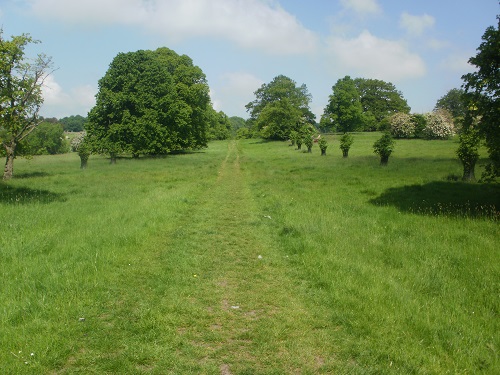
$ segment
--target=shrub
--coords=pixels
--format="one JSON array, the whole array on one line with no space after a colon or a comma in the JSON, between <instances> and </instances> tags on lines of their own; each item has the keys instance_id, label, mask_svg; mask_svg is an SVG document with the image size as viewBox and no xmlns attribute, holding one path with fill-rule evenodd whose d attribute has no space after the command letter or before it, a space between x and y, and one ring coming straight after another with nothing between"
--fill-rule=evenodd
<instances>
[{"instance_id":1,"label":"shrub","mask_svg":"<svg viewBox=\"0 0 500 375\"><path fill-rule=\"evenodd\" d=\"M31 133L24 140L20 148L21 153L36 155L48 154L52 155L65 153L69 151L69 148L64 136L63 126L58 123L52 123L44 121Z\"/></svg>"},{"instance_id":2,"label":"shrub","mask_svg":"<svg viewBox=\"0 0 500 375\"><path fill-rule=\"evenodd\" d=\"M463 174L462 181L475 181L475 165L479 158L479 154L480 138L478 133L475 129L471 127L462 131L459 137L459 146L457 152L458 157L463 165Z\"/></svg>"},{"instance_id":3,"label":"shrub","mask_svg":"<svg viewBox=\"0 0 500 375\"><path fill-rule=\"evenodd\" d=\"M423 131L423 134L426 139L447 139L454 135L454 128L453 123L451 119L448 115L446 111L442 110L437 111L425 114L426 126Z\"/></svg>"},{"instance_id":4,"label":"shrub","mask_svg":"<svg viewBox=\"0 0 500 375\"><path fill-rule=\"evenodd\" d=\"M395 143L390 133L387 132L383 134L381 138L374 143L373 147L376 154L380 156L380 165L387 165L389 157L393 151Z\"/></svg>"},{"instance_id":5,"label":"shrub","mask_svg":"<svg viewBox=\"0 0 500 375\"><path fill-rule=\"evenodd\" d=\"M91 153L86 136L86 132L82 132L71 141L71 147L72 151L77 152L80 158L81 162L81 169L86 169L88 160Z\"/></svg>"},{"instance_id":6,"label":"shrub","mask_svg":"<svg viewBox=\"0 0 500 375\"><path fill-rule=\"evenodd\" d=\"M319 145L321 152L321 156L326 155L326 150L328 146L328 143L326 139L322 137L318 140L318 145Z\"/></svg>"},{"instance_id":7,"label":"shrub","mask_svg":"<svg viewBox=\"0 0 500 375\"><path fill-rule=\"evenodd\" d=\"M415 129L414 136L417 138L423 138L424 136L424 130L427 124L425 115L421 114L412 114L412 119L415 125Z\"/></svg>"},{"instance_id":8,"label":"shrub","mask_svg":"<svg viewBox=\"0 0 500 375\"><path fill-rule=\"evenodd\" d=\"M252 135L249 129L245 127L241 127L243 128L239 128L236 132L236 138L239 139L247 139L252 137Z\"/></svg>"},{"instance_id":9,"label":"shrub","mask_svg":"<svg viewBox=\"0 0 500 375\"><path fill-rule=\"evenodd\" d=\"M289 145L293 146L295 145L298 139L299 135L297 131L293 130L290 133L289 137L291 144Z\"/></svg>"},{"instance_id":10,"label":"shrub","mask_svg":"<svg viewBox=\"0 0 500 375\"><path fill-rule=\"evenodd\" d=\"M351 145L352 146L354 139L352 135L348 133L346 133L342 135L340 139L340 149L341 149L343 153L343 157L347 159L348 155Z\"/></svg>"},{"instance_id":11,"label":"shrub","mask_svg":"<svg viewBox=\"0 0 500 375\"><path fill-rule=\"evenodd\" d=\"M415 127L416 129L415 123L411 115L406 113L396 113L389 118L390 127L390 131L391 135L395 138L410 138L414 137L415 133Z\"/></svg>"},{"instance_id":12,"label":"shrub","mask_svg":"<svg viewBox=\"0 0 500 375\"><path fill-rule=\"evenodd\" d=\"M313 139L312 136L306 136L304 139L304 144L305 144L307 148L307 152L310 153L312 152L313 143Z\"/></svg>"}]
</instances>

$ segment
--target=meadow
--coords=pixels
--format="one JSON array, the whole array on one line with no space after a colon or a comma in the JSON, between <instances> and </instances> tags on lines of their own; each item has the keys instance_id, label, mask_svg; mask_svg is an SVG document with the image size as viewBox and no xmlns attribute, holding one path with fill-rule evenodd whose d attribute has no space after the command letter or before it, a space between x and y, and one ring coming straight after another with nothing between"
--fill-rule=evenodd
<instances>
[{"instance_id":1,"label":"meadow","mask_svg":"<svg viewBox=\"0 0 500 375\"><path fill-rule=\"evenodd\" d=\"M87 170L80 170L78 155L70 154L15 160L15 179L0 183L0 254L1 258L0 373L5 374L331 374L500 374L500 293L499 231L500 185L457 182L462 168L455 155L457 141L399 140L386 168L381 166L371 147L380 134L356 134L348 159L342 158L337 136L328 136L329 148L323 157L315 144L312 153L299 152L285 142L264 142L254 139L211 142L206 150L157 158L121 158L115 166L102 156L91 156ZM477 175L487 160L481 159Z\"/></svg>"}]
</instances>

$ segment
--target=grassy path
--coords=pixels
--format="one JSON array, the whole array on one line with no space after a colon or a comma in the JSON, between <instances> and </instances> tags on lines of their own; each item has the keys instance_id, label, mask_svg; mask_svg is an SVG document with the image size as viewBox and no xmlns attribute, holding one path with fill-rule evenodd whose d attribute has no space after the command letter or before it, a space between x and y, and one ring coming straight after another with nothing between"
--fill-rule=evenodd
<instances>
[{"instance_id":1,"label":"grassy path","mask_svg":"<svg viewBox=\"0 0 500 375\"><path fill-rule=\"evenodd\" d=\"M178 333L187 343L187 351L178 353L180 362L190 362L191 370L213 372L219 370L221 374L240 373L315 373L326 368L331 353L318 352L316 347L325 347L324 343L318 346L314 343L322 339L321 328L315 327L314 321L293 291L293 284L287 275L286 263L275 248L266 230L265 221L270 219L258 211L240 168L240 159L236 141L228 144L227 155L220 167L215 185L200 199L201 203L183 219L186 228L180 243L176 241L176 246L188 250L195 259L192 271L187 275L193 279L187 291L189 308L197 316L196 320L178 328ZM189 358L193 349L197 359Z\"/></svg>"},{"instance_id":2,"label":"grassy path","mask_svg":"<svg viewBox=\"0 0 500 375\"><path fill-rule=\"evenodd\" d=\"M388 168L380 168L371 151L376 134L357 135L354 157L300 153L281 143L261 143L250 140L211 143L207 150L158 158L124 159L112 167L105 158L95 156L85 173L77 169L79 158L74 154L17 161L20 178L0 186L0 212L7 224L0 228L2 314L0 318L0 374L227 374L410 373L499 373L498 296L498 185L463 184L441 180L456 166L453 142L404 142ZM415 145L425 153L416 159Z\"/></svg>"}]
</instances>

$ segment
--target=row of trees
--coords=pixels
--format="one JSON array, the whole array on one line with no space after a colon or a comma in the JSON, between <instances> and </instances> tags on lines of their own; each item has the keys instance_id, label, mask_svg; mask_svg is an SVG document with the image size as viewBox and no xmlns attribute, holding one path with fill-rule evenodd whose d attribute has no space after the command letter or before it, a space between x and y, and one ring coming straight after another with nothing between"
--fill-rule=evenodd
<instances>
[{"instance_id":1,"label":"row of trees","mask_svg":"<svg viewBox=\"0 0 500 375\"><path fill-rule=\"evenodd\" d=\"M216 112L213 108L205 75L186 55L179 55L167 48L160 48L154 51L146 50L118 54L111 63L104 77L100 79L96 103L89 113L85 126L87 133L82 142L89 152L110 155L112 162L120 153L127 153L137 157L141 155L161 155L175 151L205 147L209 139L225 139L235 132L239 138L257 134L265 139L284 140L315 131L316 119L310 108L311 97L305 84L299 86L291 79L281 74L255 92L255 100L245 105L251 117L246 122L228 118L223 112ZM403 96L392 83L371 79L345 77L336 81L319 124L320 129L340 132L390 130L397 136L424 136L430 138L442 138L450 135L451 131L443 125L447 116L461 125L459 157L465 165L474 165L480 140L484 138L490 154L491 164L488 170L493 177L500 174L500 140L498 103L500 38L498 28L491 27L486 30L477 55L468 61L479 70L464 76L463 90L450 92L437 103L437 108L449 110L450 115L417 116L409 114L410 108ZM41 86L52 68L51 59L40 53L34 61L25 61L24 52L27 43L38 43L27 34L4 41L0 30L0 138L6 158L4 178L11 178L16 150L41 122L38 113L42 103ZM74 123L81 119L70 118L66 123L67 130L81 130ZM460 99L451 104L453 95Z\"/></svg>"}]
</instances>

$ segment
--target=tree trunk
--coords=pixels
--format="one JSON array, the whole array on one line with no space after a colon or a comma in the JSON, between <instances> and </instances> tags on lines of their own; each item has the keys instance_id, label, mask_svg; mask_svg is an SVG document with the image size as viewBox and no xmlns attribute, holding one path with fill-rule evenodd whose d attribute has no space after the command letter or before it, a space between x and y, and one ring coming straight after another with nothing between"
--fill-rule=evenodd
<instances>
[{"instance_id":1,"label":"tree trunk","mask_svg":"<svg viewBox=\"0 0 500 375\"><path fill-rule=\"evenodd\" d=\"M383 166L387 166L389 157L388 155L383 155L382 157L381 155L380 164Z\"/></svg>"},{"instance_id":2,"label":"tree trunk","mask_svg":"<svg viewBox=\"0 0 500 375\"><path fill-rule=\"evenodd\" d=\"M116 164L116 154L110 154L110 164Z\"/></svg>"},{"instance_id":3,"label":"tree trunk","mask_svg":"<svg viewBox=\"0 0 500 375\"><path fill-rule=\"evenodd\" d=\"M326 154L326 149L321 149L321 156L327 155Z\"/></svg>"},{"instance_id":4,"label":"tree trunk","mask_svg":"<svg viewBox=\"0 0 500 375\"><path fill-rule=\"evenodd\" d=\"M343 155L343 157L346 158L348 157L349 150L348 149L344 149L343 151L342 149Z\"/></svg>"},{"instance_id":5,"label":"tree trunk","mask_svg":"<svg viewBox=\"0 0 500 375\"><path fill-rule=\"evenodd\" d=\"M10 145L4 145L5 150L6 154L6 161L4 171L3 180L10 180L13 176L13 167L15 155L15 150L16 146L15 142Z\"/></svg>"},{"instance_id":6,"label":"tree trunk","mask_svg":"<svg viewBox=\"0 0 500 375\"><path fill-rule=\"evenodd\" d=\"M312 153L312 147L308 147L308 153Z\"/></svg>"},{"instance_id":7,"label":"tree trunk","mask_svg":"<svg viewBox=\"0 0 500 375\"><path fill-rule=\"evenodd\" d=\"M474 161L475 162L463 163L463 174L462 181L464 181L471 182L476 180L475 175L475 166L476 162Z\"/></svg>"},{"instance_id":8,"label":"tree trunk","mask_svg":"<svg viewBox=\"0 0 500 375\"><path fill-rule=\"evenodd\" d=\"M87 167L88 157L82 156L80 156L81 161L81 165L80 168L82 169L86 169Z\"/></svg>"},{"instance_id":9,"label":"tree trunk","mask_svg":"<svg viewBox=\"0 0 500 375\"><path fill-rule=\"evenodd\" d=\"M297 150L301 150L301 143L297 143Z\"/></svg>"}]
</instances>

